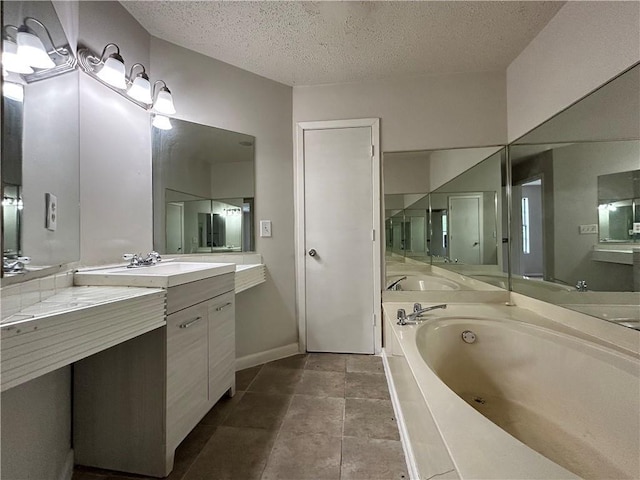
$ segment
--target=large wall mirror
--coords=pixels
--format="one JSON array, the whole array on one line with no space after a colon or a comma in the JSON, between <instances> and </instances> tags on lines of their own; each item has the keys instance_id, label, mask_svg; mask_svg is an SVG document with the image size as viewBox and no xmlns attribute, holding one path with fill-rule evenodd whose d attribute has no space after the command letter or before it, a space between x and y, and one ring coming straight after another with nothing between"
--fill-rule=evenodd
<instances>
[{"instance_id":1,"label":"large wall mirror","mask_svg":"<svg viewBox=\"0 0 640 480\"><path fill-rule=\"evenodd\" d=\"M416 152L412 152L412 160L422 158L430 177L429 184L439 183L453 172L455 177L429 193L429 186L425 185L425 193L397 193L385 194L385 255L387 263L387 280L391 282L398 276L394 264L401 262L432 264L490 283L501 288L507 288L506 207L506 150L503 146L426 151L419 157ZM385 162L391 156L391 161L385 164L385 181L390 168L392 177L401 177L401 172L394 170L393 155L385 155ZM398 168L407 168L411 171L416 168L415 162L407 166L404 156ZM404 281L400 288L410 290L412 282ZM425 169L418 163L419 172ZM434 282L434 288L442 287Z\"/></svg>"},{"instance_id":2,"label":"large wall mirror","mask_svg":"<svg viewBox=\"0 0 640 480\"><path fill-rule=\"evenodd\" d=\"M253 136L180 120L172 119L173 128L169 130L153 129L153 143L154 249L164 254L185 254L250 251L254 251L254 201L255 197L254 152L255 140Z\"/></svg>"},{"instance_id":3,"label":"large wall mirror","mask_svg":"<svg viewBox=\"0 0 640 480\"><path fill-rule=\"evenodd\" d=\"M513 178L512 255L513 291L531 296L612 321L624 326L640 328L640 265L634 263L633 248L640 246L640 127L640 65L629 70L521 138L509 146Z\"/></svg>"},{"instance_id":4,"label":"large wall mirror","mask_svg":"<svg viewBox=\"0 0 640 480\"><path fill-rule=\"evenodd\" d=\"M21 2L2 2L3 43L2 112L2 156L1 160L3 276L18 280L24 273L80 260L79 169L79 82L75 56L66 37L52 3L47 1ZM18 27L23 34L40 39L44 48L31 57L18 47L17 38Z\"/></svg>"}]
</instances>

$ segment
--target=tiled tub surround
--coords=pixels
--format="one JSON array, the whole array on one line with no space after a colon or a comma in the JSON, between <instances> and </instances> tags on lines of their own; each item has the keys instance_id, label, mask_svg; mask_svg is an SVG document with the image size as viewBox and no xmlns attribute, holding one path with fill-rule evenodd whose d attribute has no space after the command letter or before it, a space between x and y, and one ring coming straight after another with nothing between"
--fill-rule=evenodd
<instances>
[{"instance_id":1,"label":"tiled tub surround","mask_svg":"<svg viewBox=\"0 0 640 480\"><path fill-rule=\"evenodd\" d=\"M72 277L70 273L34 280L2 289L1 350L2 354L1 373L2 391L15 386L164 325L165 292L159 289L111 287L71 287Z\"/></svg>"},{"instance_id":2,"label":"tiled tub surround","mask_svg":"<svg viewBox=\"0 0 640 480\"><path fill-rule=\"evenodd\" d=\"M222 398L177 449L174 470L168 478L174 480L235 479L240 480L263 479L334 479L401 480L409 478L381 359L375 356L310 353L287 358L237 372L236 377L237 394L232 398ZM145 478L112 472L78 467L73 480L113 480L125 478Z\"/></svg>"},{"instance_id":3,"label":"tiled tub surround","mask_svg":"<svg viewBox=\"0 0 640 480\"><path fill-rule=\"evenodd\" d=\"M627 335L635 335L635 349L596 338L522 308L500 305L449 305L449 309L432 311L424 324L417 326L396 326L395 313L398 308L412 308L409 303L385 303L386 356L411 445L410 452L421 478L450 471L452 467L460 478L579 478L638 478L640 471L638 456L640 369L638 348L640 337L635 330L626 330ZM478 338L471 345L462 341L461 332L472 330Z\"/></svg>"}]
</instances>

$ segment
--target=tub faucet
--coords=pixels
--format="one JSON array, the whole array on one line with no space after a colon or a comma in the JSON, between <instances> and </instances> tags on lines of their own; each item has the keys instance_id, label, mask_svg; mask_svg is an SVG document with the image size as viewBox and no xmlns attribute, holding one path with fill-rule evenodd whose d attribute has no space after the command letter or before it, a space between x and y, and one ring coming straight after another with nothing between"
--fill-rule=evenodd
<instances>
[{"instance_id":1,"label":"tub faucet","mask_svg":"<svg viewBox=\"0 0 640 480\"><path fill-rule=\"evenodd\" d=\"M422 321L421 316L422 314L432 310L439 309L447 309L447 304L442 304L423 308L419 303L415 303L413 313L407 315L405 309L397 309L397 315L398 325L414 325Z\"/></svg>"},{"instance_id":2,"label":"tub faucet","mask_svg":"<svg viewBox=\"0 0 640 480\"><path fill-rule=\"evenodd\" d=\"M587 290L587 284L586 280L580 280L576 283L575 287L577 291L582 292L586 292Z\"/></svg>"},{"instance_id":3,"label":"tub faucet","mask_svg":"<svg viewBox=\"0 0 640 480\"><path fill-rule=\"evenodd\" d=\"M402 281L407 279L406 275L396 280L389 284L386 288L386 290L392 290L396 291L397 290L401 290L401 288L399 284Z\"/></svg>"}]
</instances>

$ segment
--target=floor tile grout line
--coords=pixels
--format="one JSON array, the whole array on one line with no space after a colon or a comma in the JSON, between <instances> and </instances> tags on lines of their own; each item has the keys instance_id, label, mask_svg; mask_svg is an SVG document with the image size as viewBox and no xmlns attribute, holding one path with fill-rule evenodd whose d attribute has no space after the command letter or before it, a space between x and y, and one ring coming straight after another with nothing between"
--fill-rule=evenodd
<instances>
[{"instance_id":1,"label":"floor tile grout line","mask_svg":"<svg viewBox=\"0 0 640 480\"><path fill-rule=\"evenodd\" d=\"M348 360L345 360L345 369L344 392L344 405L342 417L342 423L340 453L339 478L342 480L343 474L343 468L342 468L344 456L343 454L344 448L344 435L346 418L347 396L347 384L348 364Z\"/></svg>"},{"instance_id":2,"label":"floor tile grout line","mask_svg":"<svg viewBox=\"0 0 640 480\"><path fill-rule=\"evenodd\" d=\"M291 408L292 403L295 395L295 392L291 396L287 409L282 419L282 421L279 427L271 448L267 457L263 468L260 475L260 479L262 479L266 470L274 450L279 437L280 437L282 430L284 426L284 421Z\"/></svg>"},{"instance_id":3,"label":"floor tile grout line","mask_svg":"<svg viewBox=\"0 0 640 480\"><path fill-rule=\"evenodd\" d=\"M265 364L261 364L259 369L248 384L247 385L245 390L244 390L245 392L249 391L250 386L254 383L255 380L261 372Z\"/></svg>"}]
</instances>

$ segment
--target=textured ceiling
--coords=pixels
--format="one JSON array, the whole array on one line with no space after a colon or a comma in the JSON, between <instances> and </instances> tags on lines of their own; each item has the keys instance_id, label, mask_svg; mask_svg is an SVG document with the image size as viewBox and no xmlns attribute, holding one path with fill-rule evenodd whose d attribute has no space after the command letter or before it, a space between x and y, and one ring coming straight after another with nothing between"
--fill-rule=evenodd
<instances>
[{"instance_id":1,"label":"textured ceiling","mask_svg":"<svg viewBox=\"0 0 640 480\"><path fill-rule=\"evenodd\" d=\"M557 12L565 2L511 1L389 1L375 2L323 1L319 2L285 1L122 1L123 6L154 36L288 85L310 85L415 75L496 70L506 68Z\"/></svg>"}]
</instances>

